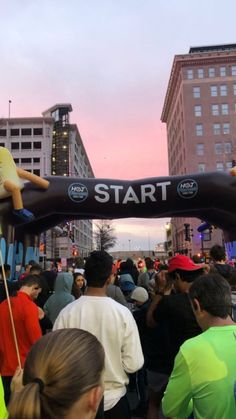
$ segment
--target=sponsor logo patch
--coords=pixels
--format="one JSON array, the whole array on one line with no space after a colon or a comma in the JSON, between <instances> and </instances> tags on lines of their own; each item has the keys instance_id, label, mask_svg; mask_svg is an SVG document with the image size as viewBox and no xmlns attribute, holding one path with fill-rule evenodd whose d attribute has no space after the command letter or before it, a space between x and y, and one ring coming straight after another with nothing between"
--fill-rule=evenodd
<instances>
[{"instance_id":1,"label":"sponsor logo patch","mask_svg":"<svg viewBox=\"0 0 236 419\"><path fill-rule=\"evenodd\" d=\"M177 186L177 192L180 197L186 199L190 199L196 196L196 195L198 191L198 185L196 181L192 179L184 179L186 180L182 180Z\"/></svg>"},{"instance_id":2,"label":"sponsor logo patch","mask_svg":"<svg viewBox=\"0 0 236 419\"><path fill-rule=\"evenodd\" d=\"M88 196L88 190L86 186L80 183L74 183L70 185L68 189L68 195L71 200L76 203L80 203L86 200Z\"/></svg>"}]
</instances>

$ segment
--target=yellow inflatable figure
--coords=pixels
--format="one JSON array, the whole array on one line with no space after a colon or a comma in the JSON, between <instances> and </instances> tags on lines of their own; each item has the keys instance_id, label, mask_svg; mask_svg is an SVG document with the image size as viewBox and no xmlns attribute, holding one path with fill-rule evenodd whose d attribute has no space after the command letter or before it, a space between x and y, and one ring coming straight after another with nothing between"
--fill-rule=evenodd
<instances>
[{"instance_id":1,"label":"yellow inflatable figure","mask_svg":"<svg viewBox=\"0 0 236 419\"><path fill-rule=\"evenodd\" d=\"M3 199L7 197L12 196L14 210L13 212L22 219L26 221L31 221L34 219L34 215L29 211L23 207L23 204L21 192L24 186L22 179L28 180L40 187L40 188L47 189L49 185L48 181L36 175L16 167L15 163L11 154L7 148L0 147L0 199Z\"/></svg>"}]
</instances>

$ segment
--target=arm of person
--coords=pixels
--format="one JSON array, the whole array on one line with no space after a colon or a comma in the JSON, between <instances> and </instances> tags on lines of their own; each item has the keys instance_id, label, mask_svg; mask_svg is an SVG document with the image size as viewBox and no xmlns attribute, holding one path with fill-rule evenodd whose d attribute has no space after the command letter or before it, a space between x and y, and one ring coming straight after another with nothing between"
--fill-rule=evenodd
<instances>
[{"instance_id":1,"label":"arm of person","mask_svg":"<svg viewBox=\"0 0 236 419\"><path fill-rule=\"evenodd\" d=\"M156 311L157 307L160 302L162 298L162 295L158 294L157 296L156 294L152 301L148 309L147 314L147 326L151 328L153 328L157 326L157 322L155 318L154 317L154 312Z\"/></svg>"},{"instance_id":2,"label":"arm of person","mask_svg":"<svg viewBox=\"0 0 236 419\"><path fill-rule=\"evenodd\" d=\"M28 309L24 319L25 324L25 328L29 341L32 345L42 336L42 334L39 322L39 316L38 307L34 303L35 307L32 307L29 311Z\"/></svg>"},{"instance_id":3,"label":"arm of person","mask_svg":"<svg viewBox=\"0 0 236 419\"><path fill-rule=\"evenodd\" d=\"M163 412L166 417L175 418L179 418L183 419L188 418L192 411L192 399L191 380L187 363L180 349L180 350L175 359L174 369L173 370L166 389L162 402L162 406Z\"/></svg>"},{"instance_id":4,"label":"arm of person","mask_svg":"<svg viewBox=\"0 0 236 419\"><path fill-rule=\"evenodd\" d=\"M127 310L128 312L126 318L126 327L124 337L124 342L122 348L122 363L124 370L128 373L133 373L140 369L143 366L144 360L138 329L135 321L131 313Z\"/></svg>"},{"instance_id":5,"label":"arm of person","mask_svg":"<svg viewBox=\"0 0 236 419\"><path fill-rule=\"evenodd\" d=\"M62 312L60 312L55 321L53 325L53 331L55 330L62 329L67 327L65 323L64 318L62 314Z\"/></svg>"}]
</instances>

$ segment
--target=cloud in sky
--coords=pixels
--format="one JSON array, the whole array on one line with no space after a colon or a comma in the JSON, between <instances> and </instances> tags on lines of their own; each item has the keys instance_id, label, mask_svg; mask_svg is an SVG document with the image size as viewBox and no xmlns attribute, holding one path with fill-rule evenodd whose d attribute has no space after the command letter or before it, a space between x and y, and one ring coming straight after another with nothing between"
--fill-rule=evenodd
<instances>
[{"instance_id":1,"label":"cloud in sky","mask_svg":"<svg viewBox=\"0 0 236 419\"><path fill-rule=\"evenodd\" d=\"M175 54L187 53L190 46L235 42L235 24L236 4L234 0L228 0L223 3L218 0L192 2L185 0L98 0L71 0L67 3L63 0L12 0L1 5L0 24L1 75L0 84L0 117L6 117L8 113L8 100L12 99L11 116L38 116L44 110L58 102L70 102L73 107L71 121L77 124L93 168L97 177L129 179L168 175L166 136L165 125L159 122L173 59ZM116 222L120 238L127 241L131 231L143 246L147 246L146 229L150 228L150 241L157 242L164 239L164 220L129 220Z\"/></svg>"}]
</instances>

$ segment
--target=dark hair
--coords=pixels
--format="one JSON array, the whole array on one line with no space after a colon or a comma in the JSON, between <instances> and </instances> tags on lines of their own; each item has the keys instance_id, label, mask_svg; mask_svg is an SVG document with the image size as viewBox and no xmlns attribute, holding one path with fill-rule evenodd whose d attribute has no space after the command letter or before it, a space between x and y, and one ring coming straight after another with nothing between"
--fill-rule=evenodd
<instances>
[{"instance_id":1,"label":"dark hair","mask_svg":"<svg viewBox=\"0 0 236 419\"><path fill-rule=\"evenodd\" d=\"M120 264L119 272L121 273L123 272L127 272L129 269L129 263L127 266L127 261L122 261Z\"/></svg>"},{"instance_id":2,"label":"dark hair","mask_svg":"<svg viewBox=\"0 0 236 419\"><path fill-rule=\"evenodd\" d=\"M219 317L224 319L231 314L231 290L230 286L226 280L218 274L210 274L206 275L203 275L196 279L191 287L189 291L189 297L193 303L195 298L199 301L200 307L206 311L210 314L215 317Z\"/></svg>"},{"instance_id":3,"label":"dark hair","mask_svg":"<svg viewBox=\"0 0 236 419\"><path fill-rule=\"evenodd\" d=\"M67 417L69 409L84 393L101 384L101 375L104 368L104 351L102 346L96 337L90 333L83 330L73 328L71 329L63 329L51 332L45 335L34 344L27 356L24 368L23 379L24 386L22 390L14 393L8 406L9 415L9 419L20 419L24 418L37 419L45 418L49 419L62 418Z\"/></svg>"},{"instance_id":4,"label":"dark hair","mask_svg":"<svg viewBox=\"0 0 236 419\"><path fill-rule=\"evenodd\" d=\"M6 272L11 270L11 266L9 264L5 264L2 266L1 264L0 269L0 274L4 273L3 272L3 266L4 268L5 273Z\"/></svg>"},{"instance_id":5,"label":"dark hair","mask_svg":"<svg viewBox=\"0 0 236 419\"><path fill-rule=\"evenodd\" d=\"M170 277L175 280L176 278L176 274L180 274L179 275L182 281L190 283L194 282L199 276L203 274L204 270L201 268L193 271L188 271L180 269L177 269L173 272L169 273Z\"/></svg>"},{"instance_id":6,"label":"dark hair","mask_svg":"<svg viewBox=\"0 0 236 419\"><path fill-rule=\"evenodd\" d=\"M38 272L41 273L42 271L42 269L40 265L36 263L35 264L31 266L30 271L30 273Z\"/></svg>"},{"instance_id":7,"label":"dark hair","mask_svg":"<svg viewBox=\"0 0 236 419\"><path fill-rule=\"evenodd\" d=\"M210 255L213 260L218 261L225 260L226 256L225 250L224 247L221 246L217 244L210 249Z\"/></svg>"},{"instance_id":8,"label":"dark hair","mask_svg":"<svg viewBox=\"0 0 236 419\"><path fill-rule=\"evenodd\" d=\"M38 285L40 289L41 287L42 289L42 283L41 279L38 275L30 274L26 276L25 276L23 280L22 280L20 285L22 286L26 286L31 287L33 285Z\"/></svg>"},{"instance_id":9,"label":"dark hair","mask_svg":"<svg viewBox=\"0 0 236 419\"><path fill-rule=\"evenodd\" d=\"M147 270L155 268L154 267L154 261L152 259L148 258L146 258L145 261L146 266Z\"/></svg>"},{"instance_id":10,"label":"dark hair","mask_svg":"<svg viewBox=\"0 0 236 419\"><path fill-rule=\"evenodd\" d=\"M110 275L112 271L113 259L107 252L103 251L93 251L88 258L85 265L85 276L87 283L88 287L102 288Z\"/></svg>"}]
</instances>

